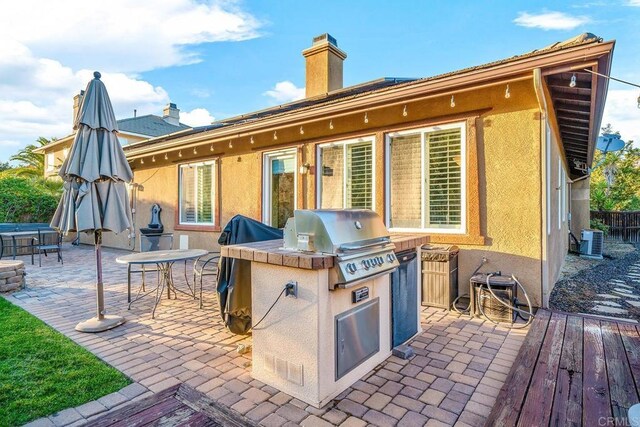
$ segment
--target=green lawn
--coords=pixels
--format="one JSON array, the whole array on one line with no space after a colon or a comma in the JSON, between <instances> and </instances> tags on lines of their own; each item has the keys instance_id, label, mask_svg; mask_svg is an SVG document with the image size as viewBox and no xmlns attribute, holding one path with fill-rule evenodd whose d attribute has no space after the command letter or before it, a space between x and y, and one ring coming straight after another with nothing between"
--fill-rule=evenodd
<instances>
[{"instance_id":1,"label":"green lawn","mask_svg":"<svg viewBox=\"0 0 640 427\"><path fill-rule=\"evenodd\" d=\"M77 406L123 388L131 382L126 376L101 361L89 352L27 312L0 297L0 426L13 426L20 425L43 416L47 416L64 409Z\"/></svg>"}]
</instances>

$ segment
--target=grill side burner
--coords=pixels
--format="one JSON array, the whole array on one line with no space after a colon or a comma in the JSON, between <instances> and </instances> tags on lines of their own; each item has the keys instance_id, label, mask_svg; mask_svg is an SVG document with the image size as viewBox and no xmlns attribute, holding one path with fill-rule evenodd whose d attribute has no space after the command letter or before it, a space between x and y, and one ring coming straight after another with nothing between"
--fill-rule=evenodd
<instances>
[{"instance_id":1,"label":"grill side burner","mask_svg":"<svg viewBox=\"0 0 640 427\"><path fill-rule=\"evenodd\" d=\"M285 249L307 252L316 252L330 254L336 257L335 266L330 273L329 288L349 288L372 278L391 273L399 265L394 253L395 246L391 242L389 234L380 217L373 211L362 209L353 209L349 210L296 210L293 217L287 222L284 233Z\"/></svg>"}]
</instances>

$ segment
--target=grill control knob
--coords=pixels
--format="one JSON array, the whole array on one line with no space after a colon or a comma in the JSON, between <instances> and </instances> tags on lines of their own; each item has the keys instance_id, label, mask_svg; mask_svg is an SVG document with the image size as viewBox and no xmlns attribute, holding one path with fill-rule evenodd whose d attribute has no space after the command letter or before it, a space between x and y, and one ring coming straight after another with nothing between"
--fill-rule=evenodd
<instances>
[{"instance_id":1,"label":"grill control knob","mask_svg":"<svg viewBox=\"0 0 640 427\"><path fill-rule=\"evenodd\" d=\"M357 268L355 264L353 263L348 263L346 266L347 271L351 274L354 274L357 270Z\"/></svg>"},{"instance_id":2,"label":"grill control knob","mask_svg":"<svg viewBox=\"0 0 640 427\"><path fill-rule=\"evenodd\" d=\"M370 260L363 260L362 263L363 267L367 270L371 267L371 263Z\"/></svg>"},{"instance_id":3,"label":"grill control knob","mask_svg":"<svg viewBox=\"0 0 640 427\"><path fill-rule=\"evenodd\" d=\"M395 256L393 254L389 254L387 255L387 259L389 262L393 262L395 260Z\"/></svg>"},{"instance_id":4,"label":"grill control knob","mask_svg":"<svg viewBox=\"0 0 640 427\"><path fill-rule=\"evenodd\" d=\"M377 258L378 262L379 265L383 265L384 263L384 258L382 256L378 256Z\"/></svg>"}]
</instances>

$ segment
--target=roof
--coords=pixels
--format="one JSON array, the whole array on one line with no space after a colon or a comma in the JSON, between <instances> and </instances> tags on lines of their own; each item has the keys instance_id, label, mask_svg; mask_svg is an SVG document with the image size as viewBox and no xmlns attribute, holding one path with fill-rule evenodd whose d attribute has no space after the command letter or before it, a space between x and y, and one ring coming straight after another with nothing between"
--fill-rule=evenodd
<instances>
[{"instance_id":1,"label":"roof","mask_svg":"<svg viewBox=\"0 0 640 427\"><path fill-rule=\"evenodd\" d=\"M177 126L169 123L159 116L150 114L150 115L141 116L123 119L117 121L118 127L120 132L127 132L155 137L190 128L189 126L181 123Z\"/></svg>"},{"instance_id":2,"label":"roof","mask_svg":"<svg viewBox=\"0 0 640 427\"><path fill-rule=\"evenodd\" d=\"M128 133L146 136L153 138L189 129L192 128L182 123L177 126L169 123L159 116L150 114L141 116L117 120L118 127L118 131L122 133ZM42 153L47 149L64 143L73 139L75 132L53 141L45 145L36 149L35 152Z\"/></svg>"},{"instance_id":3,"label":"roof","mask_svg":"<svg viewBox=\"0 0 640 427\"><path fill-rule=\"evenodd\" d=\"M130 150L163 141L171 140L191 135L215 131L219 129L258 121L294 112L323 106L403 87L407 87L469 73L492 68L531 58L565 50L579 46L603 42L603 39L591 33L584 33L563 42L558 42L544 48L535 50L522 54L499 60L438 75L421 78L405 78L387 77L333 91L328 93L305 99L217 121L210 125L190 129L185 132L180 132L127 145L124 150Z\"/></svg>"}]
</instances>

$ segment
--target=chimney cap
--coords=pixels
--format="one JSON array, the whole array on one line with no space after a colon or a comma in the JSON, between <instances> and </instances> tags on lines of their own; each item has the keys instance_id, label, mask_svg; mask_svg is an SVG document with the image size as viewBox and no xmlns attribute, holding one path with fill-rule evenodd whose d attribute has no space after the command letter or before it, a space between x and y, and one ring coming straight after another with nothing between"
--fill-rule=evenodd
<instances>
[{"instance_id":1,"label":"chimney cap","mask_svg":"<svg viewBox=\"0 0 640 427\"><path fill-rule=\"evenodd\" d=\"M177 108L177 105L174 103L170 103L172 102L168 103L167 107L172 108Z\"/></svg>"},{"instance_id":2,"label":"chimney cap","mask_svg":"<svg viewBox=\"0 0 640 427\"><path fill-rule=\"evenodd\" d=\"M315 45L320 44L326 42L333 45L337 47L338 46L337 41L335 38L328 33L324 33L322 34L317 36L313 38L312 45Z\"/></svg>"}]
</instances>

